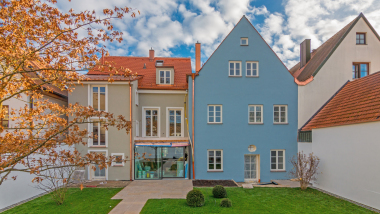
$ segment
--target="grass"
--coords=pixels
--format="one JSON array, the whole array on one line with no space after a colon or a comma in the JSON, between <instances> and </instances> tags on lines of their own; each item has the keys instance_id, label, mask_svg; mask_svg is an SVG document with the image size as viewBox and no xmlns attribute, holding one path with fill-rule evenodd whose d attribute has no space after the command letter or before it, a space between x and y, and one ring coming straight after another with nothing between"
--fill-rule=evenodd
<instances>
[{"instance_id":1,"label":"grass","mask_svg":"<svg viewBox=\"0 0 380 214\"><path fill-rule=\"evenodd\" d=\"M271 188L255 187L254 189L232 188L226 188L228 194L228 198L232 201L232 207L228 208L224 208L220 207L220 199L213 198L212 193L212 188L195 188L202 191L205 197L205 206L195 208L187 206L185 199L149 199L142 210L141 214L166 213L173 213L178 214L183 213L187 214L198 213L280 213L351 213L359 214L364 213L375 213L371 211L351 203L323 193L317 190L309 188L303 192L300 188Z\"/></svg>"},{"instance_id":2,"label":"grass","mask_svg":"<svg viewBox=\"0 0 380 214\"><path fill-rule=\"evenodd\" d=\"M4 212L4 214L8 214L15 213L19 214L24 213L32 214L51 213L57 214L78 213L88 213L95 214L107 213L111 211L121 200L112 200L111 198L123 188L84 188L82 191L78 188L69 188L67 194L68 194L64 204L58 205L51 199L50 194L40 197L26 203L20 205Z\"/></svg>"}]
</instances>

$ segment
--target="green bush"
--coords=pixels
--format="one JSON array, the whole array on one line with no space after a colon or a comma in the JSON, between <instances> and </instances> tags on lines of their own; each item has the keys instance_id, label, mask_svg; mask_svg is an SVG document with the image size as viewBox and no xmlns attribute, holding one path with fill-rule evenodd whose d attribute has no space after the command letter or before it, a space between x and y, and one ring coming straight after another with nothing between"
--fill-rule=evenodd
<instances>
[{"instance_id":1,"label":"green bush","mask_svg":"<svg viewBox=\"0 0 380 214\"><path fill-rule=\"evenodd\" d=\"M227 193L224 187L220 185L216 185L213 189L213 191L212 192L214 197L217 198L225 198L227 197Z\"/></svg>"},{"instance_id":2,"label":"green bush","mask_svg":"<svg viewBox=\"0 0 380 214\"><path fill-rule=\"evenodd\" d=\"M220 206L223 207L231 207L232 205L231 199L230 201L228 198L225 198L221 200Z\"/></svg>"},{"instance_id":3,"label":"green bush","mask_svg":"<svg viewBox=\"0 0 380 214\"><path fill-rule=\"evenodd\" d=\"M186 199L188 205L192 207L200 207L204 205L204 201L205 201L203 193L199 190L192 190L188 192Z\"/></svg>"}]
</instances>

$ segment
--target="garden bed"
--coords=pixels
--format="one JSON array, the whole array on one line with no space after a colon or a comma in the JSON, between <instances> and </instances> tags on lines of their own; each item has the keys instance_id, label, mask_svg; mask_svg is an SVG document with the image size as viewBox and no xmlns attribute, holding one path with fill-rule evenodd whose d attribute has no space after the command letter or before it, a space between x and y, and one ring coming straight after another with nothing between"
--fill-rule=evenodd
<instances>
[{"instance_id":1,"label":"garden bed","mask_svg":"<svg viewBox=\"0 0 380 214\"><path fill-rule=\"evenodd\" d=\"M193 180L193 186L198 187L213 187L217 185L220 185L226 187L238 187L238 185L232 180Z\"/></svg>"}]
</instances>

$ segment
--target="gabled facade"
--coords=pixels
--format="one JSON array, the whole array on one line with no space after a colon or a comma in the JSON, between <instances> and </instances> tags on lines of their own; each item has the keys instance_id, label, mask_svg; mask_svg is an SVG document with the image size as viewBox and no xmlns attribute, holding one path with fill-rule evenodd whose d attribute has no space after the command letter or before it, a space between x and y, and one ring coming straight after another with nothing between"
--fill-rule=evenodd
<instances>
[{"instance_id":1,"label":"gabled facade","mask_svg":"<svg viewBox=\"0 0 380 214\"><path fill-rule=\"evenodd\" d=\"M310 50L310 43L314 42L306 39L301 45L300 62L289 70L293 75L297 84L299 85L298 106L299 111L298 116L298 127L301 128L314 113L320 108L348 81L354 80L371 74L380 70L380 61L378 60L380 56L380 37L363 14L361 14L348 24L318 48L314 50Z\"/></svg>"},{"instance_id":2,"label":"gabled facade","mask_svg":"<svg viewBox=\"0 0 380 214\"><path fill-rule=\"evenodd\" d=\"M268 182L273 179L286 179L291 166L289 160L297 151L297 87L292 76L284 65L245 16L244 15L202 67L195 78L195 92L194 103L195 107L194 140L195 179L233 179L238 182L248 181L257 182ZM201 52L197 48L196 53Z\"/></svg>"},{"instance_id":3,"label":"gabled facade","mask_svg":"<svg viewBox=\"0 0 380 214\"><path fill-rule=\"evenodd\" d=\"M69 97L69 103L79 103L85 106L90 105L99 109L119 115L123 115L126 119L132 121L132 129L128 134L110 126L108 131L103 128L100 123L81 126L94 133L98 133L99 139L88 139L88 145L77 145L76 148L83 154L90 152L100 152L110 156L117 156L127 159L127 163L113 163L109 168L101 170L97 167L95 171L86 168L86 178L92 180L125 180L175 178L184 178L189 176L188 160L190 149L186 119L187 101L187 92L188 86L185 75L191 74L191 58L154 57L154 50L149 50L149 57L131 57L111 56L102 58L101 62L111 62L116 67L128 68L137 76L129 78L116 75L112 76L114 83L108 82L109 74L95 69L89 71L86 76L88 80L83 82L84 86L78 85ZM98 121L99 118L92 118Z\"/></svg>"}]
</instances>

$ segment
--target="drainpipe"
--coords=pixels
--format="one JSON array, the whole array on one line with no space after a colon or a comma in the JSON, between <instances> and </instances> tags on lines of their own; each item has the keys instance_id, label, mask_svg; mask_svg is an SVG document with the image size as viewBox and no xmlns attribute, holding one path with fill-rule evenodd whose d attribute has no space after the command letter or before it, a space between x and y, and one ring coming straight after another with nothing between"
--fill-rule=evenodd
<instances>
[{"instance_id":1,"label":"drainpipe","mask_svg":"<svg viewBox=\"0 0 380 214\"><path fill-rule=\"evenodd\" d=\"M195 83L194 85L195 74L193 72L192 77L192 138L193 142L192 151L193 156L192 161L193 175L193 179L195 179L195 175L194 162L194 149L195 145L194 132L195 132L194 127L194 87Z\"/></svg>"},{"instance_id":2,"label":"drainpipe","mask_svg":"<svg viewBox=\"0 0 380 214\"><path fill-rule=\"evenodd\" d=\"M132 158L133 160L132 155L132 93L131 91L132 89L130 81L129 82L129 109L130 107L129 112L129 117L131 122L130 133L129 132L130 136L130 181L134 180L132 178Z\"/></svg>"}]
</instances>

